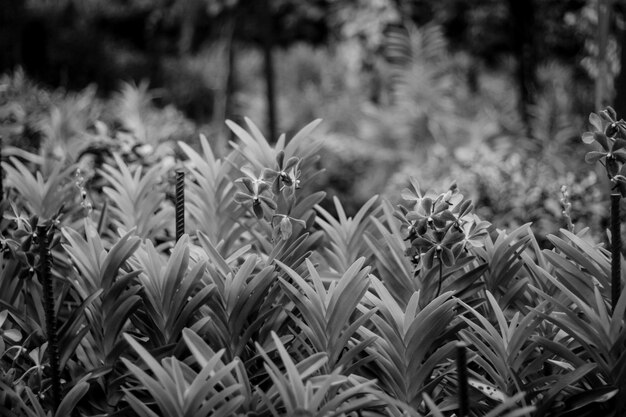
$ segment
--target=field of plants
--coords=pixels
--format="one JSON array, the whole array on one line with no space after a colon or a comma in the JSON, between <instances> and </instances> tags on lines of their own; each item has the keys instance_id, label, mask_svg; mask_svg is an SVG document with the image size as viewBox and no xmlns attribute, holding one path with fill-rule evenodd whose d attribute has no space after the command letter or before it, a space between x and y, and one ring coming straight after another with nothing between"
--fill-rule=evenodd
<instances>
[{"instance_id":1,"label":"field of plants","mask_svg":"<svg viewBox=\"0 0 626 417\"><path fill-rule=\"evenodd\" d=\"M372 195L352 213L345 209L340 195L326 200L322 180L328 146L318 119L291 134L269 142L250 118L241 123L225 122L234 139L227 144L194 132L194 126L173 108L150 108L146 85L126 85L110 103L96 100L90 90L59 98L35 87L20 72L2 78L3 119L0 293L0 415L5 416L190 416L622 416L626 411L626 287L621 276L620 238L605 247L589 230L573 223L571 192L565 186L551 211L564 227L554 234L540 235L527 224L509 228L493 227L480 201L472 202L454 182L435 189L414 177L384 197ZM590 117L579 137L589 148L566 158L602 165L614 192L612 236L620 237L619 204L626 187L626 124L609 108ZM589 184L589 197L612 192L594 181ZM46 140L33 140L35 127ZM609 212L608 203L596 210Z\"/></svg>"},{"instance_id":2,"label":"field of plants","mask_svg":"<svg viewBox=\"0 0 626 417\"><path fill-rule=\"evenodd\" d=\"M4 0L0 19L0 417L559 417L626 416L626 283L623 277L626 157L626 6L615 0L160 0Z\"/></svg>"}]
</instances>

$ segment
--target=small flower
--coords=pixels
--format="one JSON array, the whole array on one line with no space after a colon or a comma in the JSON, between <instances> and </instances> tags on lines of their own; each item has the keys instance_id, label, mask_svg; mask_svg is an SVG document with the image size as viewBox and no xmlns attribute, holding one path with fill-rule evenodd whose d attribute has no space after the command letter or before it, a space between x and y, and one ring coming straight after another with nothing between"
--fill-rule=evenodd
<instances>
[{"instance_id":1,"label":"small flower","mask_svg":"<svg viewBox=\"0 0 626 417\"><path fill-rule=\"evenodd\" d=\"M459 193L458 187L455 181L454 184L453 182L446 193L442 194L442 201L446 203L449 207L454 206L460 203L463 199L463 195Z\"/></svg>"},{"instance_id":2,"label":"small flower","mask_svg":"<svg viewBox=\"0 0 626 417\"><path fill-rule=\"evenodd\" d=\"M594 163L601 160L607 171L608 178L613 178L617 175L621 165L626 162L626 139L626 122L623 120L616 121L616 112L610 107L608 107L599 114L591 113L589 117L589 121L592 127L592 131L586 132L582 135L582 141L588 144L597 142L603 150L590 151L586 155L584 160L588 163Z\"/></svg>"},{"instance_id":3,"label":"small flower","mask_svg":"<svg viewBox=\"0 0 626 417\"><path fill-rule=\"evenodd\" d=\"M587 153L585 157L585 161L591 164L603 159L609 176L615 176L619 168L619 164L626 162L626 140L619 138L614 138L606 136L603 132L594 132L593 135L594 140L601 146L602 151L592 151Z\"/></svg>"},{"instance_id":4,"label":"small flower","mask_svg":"<svg viewBox=\"0 0 626 417\"><path fill-rule=\"evenodd\" d=\"M614 109L609 106L598 114L592 112L589 117L589 121L593 129L592 131L583 133L582 138L585 143L591 143L594 141L593 134L597 132L603 133L609 137L614 137L619 134L623 138L626 132L626 122L623 120L617 120L617 115Z\"/></svg>"},{"instance_id":5,"label":"small flower","mask_svg":"<svg viewBox=\"0 0 626 417\"><path fill-rule=\"evenodd\" d=\"M424 196L421 191L420 186L418 182L415 178L411 177L410 180L412 189L406 188L401 192L401 196L404 200L412 203L415 210L419 207Z\"/></svg>"},{"instance_id":6,"label":"small flower","mask_svg":"<svg viewBox=\"0 0 626 417\"><path fill-rule=\"evenodd\" d=\"M249 166L244 166L240 170L248 176L237 179L235 182L242 184L247 192L237 192L234 197L235 202L244 205L251 204L254 213L257 218L261 219L272 214L276 210L277 206L272 197L273 197L268 184L263 178L263 176L257 177Z\"/></svg>"},{"instance_id":7,"label":"small flower","mask_svg":"<svg viewBox=\"0 0 626 417\"><path fill-rule=\"evenodd\" d=\"M464 200L459 204L455 205L451 211L457 219L457 224L460 224L464 222L466 218L470 217L471 218L474 207L471 200Z\"/></svg>"},{"instance_id":8,"label":"small flower","mask_svg":"<svg viewBox=\"0 0 626 417\"><path fill-rule=\"evenodd\" d=\"M421 258L426 269L432 268L435 259L447 266L452 266L461 249L457 243L462 242L464 235L452 228L452 224L450 224L442 230L436 230L412 241L411 245L417 249L422 254Z\"/></svg>"},{"instance_id":9,"label":"small flower","mask_svg":"<svg viewBox=\"0 0 626 417\"><path fill-rule=\"evenodd\" d=\"M273 238L275 241L279 239L282 240L288 240L291 236L293 232L293 223L300 225L303 229L306 228L306 224L303 220L290 217L286 215L277 214L272 217L273 234Z\"/></svg>"},{"instance_id":10,"label":"small flower","mask_svg":"<svg viewBox=\"0 0 626 417\"><path fill-rule=\"evenodd\" d=\"M299 188L299 180L300 172L298 166L300 159L296 157L291 157L285 162L285 156L284 151L281 150L276 156L277 169L266 168L263 172L263 177L272 182L272 190L275 194L279 194L285 187L294 189Z\"/></svg>"},{"instance_id":11,"label":"small flower","mask_svg":"<svg viewBox=\"0 0 626 417\"><path fill-rule=\"evenodd\" d=\"M612 189L619 191L622 197L626 197L626 165L622 165L618 172L613 176L610 179L612 185Z\"/></svg>"},{"instance_id":12,"label":"small flower","mask_svg":"<svg viewBox=\"0 0 626 417\"><path fill-rule=\"evenodd\" d=\"M433 201L430 197L423 197L417 210L407 213L406 217L409 221L414 222L414 227L419 235L426 233L427 228L444 228L449 221L455 222L456 218L448 209L448 204L442 200L441 195L438 199Z\"/></svg>"},{"instance_id":13,"label":"small flower","mask_svg":"<svg viewBox=\"0 0 626 417\"><path fill-rule=\"evenodd\" d=\"M477 215L472 215L472 219L470 221L466 221L461 227L463 235L463 247L471 246L472 247L483 247L485 238L489 235L488 229L491 227L491 223L481 220Z\"/></svg>"}]
</instances>

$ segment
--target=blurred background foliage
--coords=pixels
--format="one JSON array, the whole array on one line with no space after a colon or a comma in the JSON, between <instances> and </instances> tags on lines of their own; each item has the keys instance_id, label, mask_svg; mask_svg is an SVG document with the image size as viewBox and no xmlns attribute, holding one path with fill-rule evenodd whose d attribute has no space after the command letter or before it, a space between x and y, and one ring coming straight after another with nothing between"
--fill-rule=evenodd
<instances>
[{"instance_id":1,"label":"blurred background foliage","mask_svg":"<svg viewBox=\"0 0 626 417\"><path fill-rule=\"evenodd\" d=\"M583 162L584 149L578 137L586 124L585 116L599 105L612 104L622 116L626 111L626 77L621 70L626 54L622 45L626 35L624 2L615 0L307 0L3 0L0 16L0 96L0 133L5 142L61 160L80 158L79 151L95 154L115 149L169 163L179 155L172 144L179 139L198 146L198 132L206 133L217 150L231 139L223 120L241 121L245 115L264 128L264 133L275 140L280 132L293 133L315 118L325 119L319 134L326 140L323 156L326 172L318 186L341 198L345 209L353 213L375 193L395 197L412 174L427 188L441 188L456 180L464 193L475 201L480 213L499 227L513 227L530 221L540 236L564 226L561 186L567 185L574 223L591 227L598 237L606 225L602 189L609 183Z\"/></svg>"}]
</instances>

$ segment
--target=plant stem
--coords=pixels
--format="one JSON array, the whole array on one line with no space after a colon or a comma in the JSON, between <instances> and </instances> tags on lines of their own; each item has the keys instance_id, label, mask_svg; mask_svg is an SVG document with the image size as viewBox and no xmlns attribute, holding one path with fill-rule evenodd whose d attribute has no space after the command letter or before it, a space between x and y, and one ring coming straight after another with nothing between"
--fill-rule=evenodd
<instances>
[{"instance_id":1,"label":"plant stem","mask_svg":"<svg viewBox=\"0 0 626 417\"><path fill-rule=\"evenodd\" d=\"M0 167L0 202L2 202L4 198L3 179L3 172L1 166ZM1 136L0 137L0 162L2 158L2 156L3 140Z\"/></svg>"},{"instance_id":2,"label":"plant stem","mask_svg":"<svg viewBox=\"0 0 626 417\"><path fill-rule=\"evenodd\" d=\"M441 291L443 276L443 265L441 260L440 258L438 262L439 270L439 278L437 291L435 297L435 298L439 296Z\"/></svg>"},{"instance_id":3,"label":"plant stem","mask_svg":"<svg viewBox=\"0 0 626 417\"><path fill-rule=\"evenodd\" d=\"M611 196L611 211L610 215L611 219L610 227L611 233L611 251L612 255L611 266L611 295L612 309L614 310L621 292L621 235L620 212L621 195L613 193Z\"/></svg>"},{"instance_id":4,"label":"plant stem","mask_svg":"<svg viewBox=\"0 0 626 417\"><path fill-rule=\"evenodd\" d=\"M55 413L60 403L60 397L61 391L60 387L59 352L57 333L57 321L54 306L54 290L52 280L50 276L51 258L50 259L49 244L50 238L46 225L41 225L37 227L37 233L39 241L39 276L43 289L43 296L48 344L48 352L50 362L53 406Z\"/></svg>"},{"instance_id":5,"label":"plant stem","mask_svg":"<svg viewBox=\"0 0 626 417\"><path fill-rule=\"evenodd\" d=\"M181 238L185 231L184 218L185 211L184 204L184 180L185 174L183 170L176 170L176 190L175 203L176 211L175 209L176 225L176 241L178 242L180 238Z\"/></svg>"},{"instance_id":6,"label":"plant stem","mask_svg":"<svg viewBox=\"0 0 626 417\"><path fill-rule=\"evenodd\" d=\"M106 199L103 204L101 212L98 220L97 231L101 236L104 232L104 228L106 225L106 219L108 207L108 202Z\"/></svg>"},{"instance_id":7,"label":"plant stem","mask_svg":"<svg viewBox=\"0 0 626 417\"><path fill-rule=\"evenodd\" d=\"M458 342L456 346L457 350L457 377L458 381L459 417L467 417L469 414L469 404L468 381L467 366L466 349L467 345L463 342Z\"/></svg>"}]
</instances>

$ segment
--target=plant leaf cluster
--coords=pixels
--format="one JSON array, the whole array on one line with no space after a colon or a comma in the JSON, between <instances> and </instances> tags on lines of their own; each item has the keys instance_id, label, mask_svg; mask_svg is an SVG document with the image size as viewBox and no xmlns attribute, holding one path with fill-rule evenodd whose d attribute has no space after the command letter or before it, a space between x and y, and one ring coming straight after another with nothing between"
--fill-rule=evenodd
<instances>
[{"instance_id":1,"label":"plant leaf cluster","mask_svg":"<svg viewBox=\"0 0 626 417\"><path fill-rule=\"evenodd\" d=\"M169 416L450 416L459 413L459 383L455 354L459 341L467 344L471 415L489 416L622 415L625 409L626 354L625 289L615 309L610 310L610 254L580 232L561 231L560 236L549 236L553 249L541 249L528 224L511 231L497 230L474 213L474 207L454 185L440 193L424 193L415 178L402 194L403 202L396 208L384 198L373 197L351 218L336 197L333 211L320 205L325 194L312 188L320 169L317 156L322 144L311 135L319 120L308 125L288 141L284 135L271 145L249 119L246 128L227 122L238 139L224 157L216 156L208 139L202 136L198 148L180 142L186 176L187 233L175 242L167 167L147 165L115 153L100 167L101 183L81 181L77 191L74 164L55 168L46 179L37 158L5 160L10 199L0 223L3 249L0 265L0 414L10 416L86 415ZM62 398L56 410L51 396L50 358L42 300L44 288L37 273L39 240L33 235L41 223L55 236L47 249L52 260L54 313L58 326ZM618 122L601 125L607 148L598 160L622 163ZM93 198L92 210L79 210L84 192Z\"/></svg>"}]
</instances>

